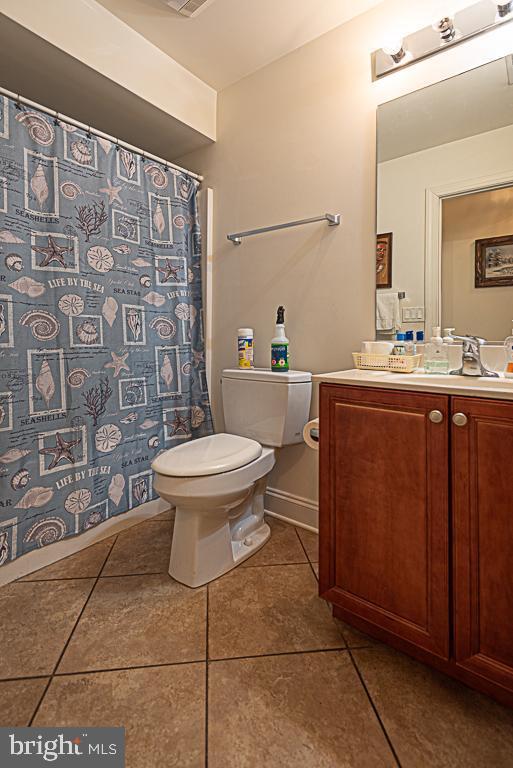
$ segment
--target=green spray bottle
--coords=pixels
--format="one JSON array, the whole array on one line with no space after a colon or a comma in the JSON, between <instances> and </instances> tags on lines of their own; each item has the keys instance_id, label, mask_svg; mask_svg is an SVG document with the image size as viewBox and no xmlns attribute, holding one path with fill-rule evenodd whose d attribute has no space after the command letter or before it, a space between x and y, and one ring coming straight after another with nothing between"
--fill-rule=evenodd
<instances>
[{"instance_id":1,"label":"green spray bottle","mask_svg":"<svg viewBox=\"0 0 513 768\"><path fill-rule=\"evenodd\" d=\"M277 313L276 330L276 335L271 341L271 370L277 372L285 372L289 371L289 340L285 334L285 308L279 305Z\"/></svg>"}]
</instances>

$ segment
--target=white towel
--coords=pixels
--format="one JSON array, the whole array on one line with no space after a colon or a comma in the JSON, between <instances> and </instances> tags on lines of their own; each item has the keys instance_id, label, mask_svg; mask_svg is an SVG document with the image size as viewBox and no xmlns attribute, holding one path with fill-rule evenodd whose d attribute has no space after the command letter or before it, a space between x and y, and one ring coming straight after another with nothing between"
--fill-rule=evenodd
<instances>
[{"instance_id":1,"label":"white towel","mask_svg":"<svg viewBox=\"0 0 513 768\"><path fill-rule=\"evenodd\" d=\"M378 292L376 303L376 329L379 331L386 331L393 332L401 327L400 307L398 293L382 293Z\"/></svg>"}]
</instances>

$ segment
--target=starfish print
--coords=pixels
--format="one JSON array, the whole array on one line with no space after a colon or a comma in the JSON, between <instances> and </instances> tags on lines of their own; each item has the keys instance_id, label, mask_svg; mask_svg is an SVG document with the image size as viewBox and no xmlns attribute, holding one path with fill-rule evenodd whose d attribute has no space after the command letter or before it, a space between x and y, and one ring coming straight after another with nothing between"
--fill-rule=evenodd
<instances>
[{"instance_id":1,"label":"starfish print","mask_svg":"<svg viewBox=\"0 0 513 768\"><path fill-rule=\"evenodd\" d=\"M179 434L189 435L190 432L189 427L189 419L181 417L177 410L174 411L175 417L173 421L165 420L164 423L165 425L172 428L172 430L170 433L170 437L173 437Z\"/></svg>"},{"instance_id":2,"label":"starfish print","mask_svg":"<svg viewBox=\"0 0 513 768\"><path fill-rule=\"evenodd\" d=\"M32 246L32 250L45 256L39 267L45 267L54 261L57 261L62 267L66 268L67 266L64 259L64 254L70 251L70 247L59 246L51 235L48 236L48 247Z\"/></svg>"},{"instance_id":3,"label":"starfish print","mask_svg":"<svg viewBox=\"0 0 513 768\"><path fill-rule=\"evenodd\" d=\"M162 283L168 282L168 280L173 279L178 281L178 274L182 268L180 266L174 267L169 259L166 259L166 263L165 267L156 266L157 271L163 274Z\"/></svg>"},{"instance_id":4,"label":"starfish print","mask_svg":"<svg viewBox=\"0 0 513 768\"><path fill-rule=\"evenodd\" d=\"M112 361L104 365L104 368L112 368L114 371L114 379L118 376L122 370L125 370L130 373L130 369L126 361L129 354L128 352L123 355L118 355L112 351L111 353Z\"/></svg>"},{"instance_id":5,"label":"starfish print","mask_svg":"<svg viewBox=\"0 0 513 768\"><path fill-rule=\"evenodd\" d=\"M74 440L66 441L58 431L56 434L56 442L55 446L41 449L39 451L39 455L50 455L53 457L51 462L48 467L48 470L54 469L63 459L68 460L71 464L75 464L76 460L71 449L81 443L82 439L81 437Z\"/></svg>"},{"instance_id":6,"label":"starfish print","mask_svg":"<svg viewBox=\"0 0 513 768\"><path fill-rule=\"evenodd\" d=\"M123 186L115 186L111 184L110 180L107 180L107 188L100 188L99 191L104 193L108 195L109 199L109 205L116 201L122 204L123 202L120 197L120 192Z\"/></svg>"}]
</instances>

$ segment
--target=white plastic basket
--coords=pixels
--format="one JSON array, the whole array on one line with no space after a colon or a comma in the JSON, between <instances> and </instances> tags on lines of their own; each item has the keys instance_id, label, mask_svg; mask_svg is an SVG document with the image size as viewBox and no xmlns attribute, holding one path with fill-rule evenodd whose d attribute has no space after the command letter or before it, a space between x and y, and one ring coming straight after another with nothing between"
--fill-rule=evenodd
<instances>
[{"instance_id":1,"label":"white plastic basket","mask_svg":"<svg viewBox=\"0 0 513 768\"><path fill-rule=\"evenodd\" d=\"M401 373L411 373L421 366L422 354L412 355L383 355L363 353L353 353L354 364L357 369L378 370L383 370Z\"/></svg>"}]
</instances>

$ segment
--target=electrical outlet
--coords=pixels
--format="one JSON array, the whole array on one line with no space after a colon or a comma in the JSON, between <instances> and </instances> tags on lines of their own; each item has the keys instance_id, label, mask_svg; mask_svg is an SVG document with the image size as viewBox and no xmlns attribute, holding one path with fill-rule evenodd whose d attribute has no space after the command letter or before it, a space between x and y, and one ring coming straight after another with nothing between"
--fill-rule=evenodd
<instances>
[{"instance_id":1,"label":"electrical outlet","mask_svg":"<svg viewBox=\"0 0 513 768\"><path fill-rule=\"evenodd\" d=\"M402 322L423 322L425 318L424 317L424 307L402 307Z\"/></svg>"}]
</instances>

